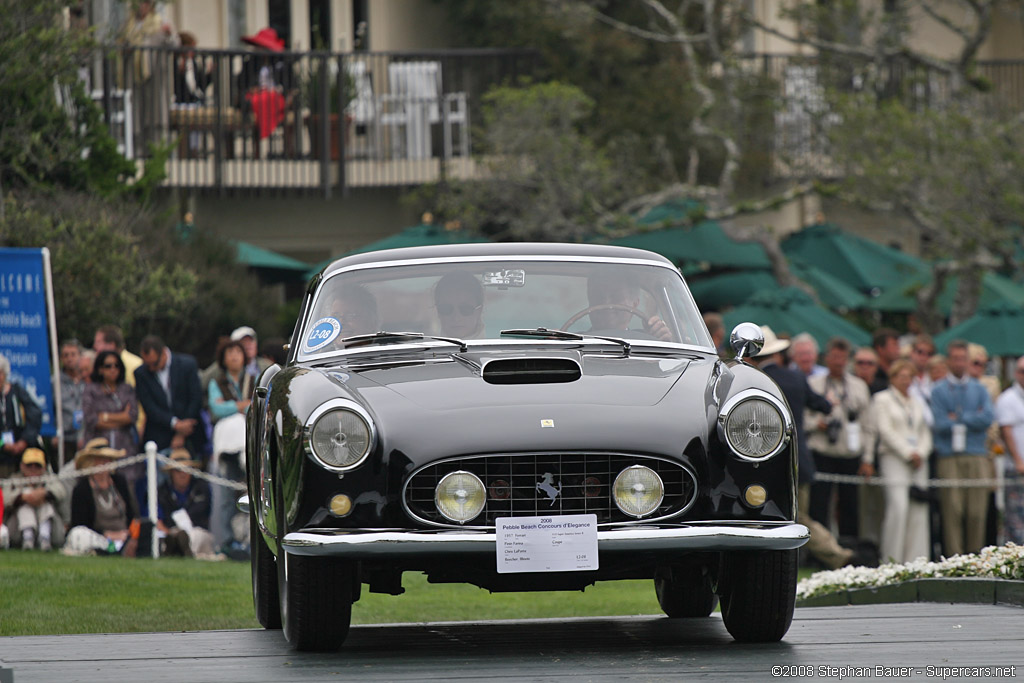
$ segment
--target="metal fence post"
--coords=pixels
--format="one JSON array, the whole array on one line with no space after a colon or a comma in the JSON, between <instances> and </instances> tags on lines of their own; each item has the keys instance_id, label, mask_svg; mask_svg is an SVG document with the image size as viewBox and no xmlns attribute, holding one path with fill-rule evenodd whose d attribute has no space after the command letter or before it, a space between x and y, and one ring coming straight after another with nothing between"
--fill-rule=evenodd
<instances>
[{"instance_id":1,"label":"metal fence post","mask_svg":"<svg viewBox=\"0 0 1024 683\"><path fill-rule=\"evenodd\" d=\"M153 559L159 558L159 540L156 532L157 512L157 482L156 463L157 445L152 441L148 441L145 446L145 451L147 458L147 482L148 516L153 526L151 533L151 555Z\"/></svg>"}]
</instances>

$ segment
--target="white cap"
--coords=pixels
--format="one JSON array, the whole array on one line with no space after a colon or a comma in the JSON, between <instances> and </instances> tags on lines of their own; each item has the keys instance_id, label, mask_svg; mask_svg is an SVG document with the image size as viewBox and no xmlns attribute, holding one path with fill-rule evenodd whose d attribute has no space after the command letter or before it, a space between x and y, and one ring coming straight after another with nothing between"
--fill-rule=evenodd
<instances>
[{"instance_id":1,"label":"white cap","mask_svg":"<svg viewBox=\"0 0 1024 683\"><path fill-rule=\"evenodd\" d=\"M252 327L246 326L242 326L235 329L230 336L231 341L239 341L248 336L256 340L257 336L255 331Z\"/></svg>"}]
</instances>

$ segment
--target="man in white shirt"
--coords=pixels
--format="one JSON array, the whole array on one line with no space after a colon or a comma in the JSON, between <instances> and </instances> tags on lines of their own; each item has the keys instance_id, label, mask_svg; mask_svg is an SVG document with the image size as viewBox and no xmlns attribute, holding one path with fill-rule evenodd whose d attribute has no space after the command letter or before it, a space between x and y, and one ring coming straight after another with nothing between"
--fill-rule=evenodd
<instances>
[{"instance_id":1,"label":"man in white shirt","mask_svg":"<svg viewBox=\"0 0 1024 683\"><path fill-rule=\"evenodd\" d=\"M1005 465L1006 482L1005 488L1004 527L1006 540L1019 544L1024 544L1024 356L1017 360L1015 368L1015 382L998 397L995 406L995 414L1007 451L1008 459Z\"/></svg>"}]
</instances>

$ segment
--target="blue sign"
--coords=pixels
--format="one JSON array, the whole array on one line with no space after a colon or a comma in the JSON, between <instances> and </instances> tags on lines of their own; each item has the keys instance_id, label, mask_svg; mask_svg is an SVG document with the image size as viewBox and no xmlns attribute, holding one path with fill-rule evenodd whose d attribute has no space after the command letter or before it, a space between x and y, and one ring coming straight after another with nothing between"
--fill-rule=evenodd
<instances>
[{"instance_id":1,"label":"blue sign","mask_svg":"<svg viewBox=\"0 0 1024 683\"><path fill-rule=\"evenodd\" d=\"M51 375L49 326L47 318L46 281L42 249L12 248L0 248L0 352L11 362L10 382L20 384L42 408L42 436L56 435L56 423L54 413L54 397Z\"/></svg>"}]
</instances>

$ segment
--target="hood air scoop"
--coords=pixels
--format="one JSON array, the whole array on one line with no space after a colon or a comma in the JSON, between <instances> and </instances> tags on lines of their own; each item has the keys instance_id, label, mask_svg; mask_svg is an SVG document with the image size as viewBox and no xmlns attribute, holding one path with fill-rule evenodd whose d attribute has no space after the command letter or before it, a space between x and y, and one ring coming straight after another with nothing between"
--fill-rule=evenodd
<instances>
[{"instance_id":1,"label":"hood air scoop","mask_svg":"<svg viewBox=\"0 0 1024 683\"><path fill-rule=\"evenodd\" d=\"M483 380L492 384L537 384L574 382L582 376L581 368L578 362L569 358L547 357L526 357L488 360L483 366L482 371Z\"/></svg>"}]
</instances>

